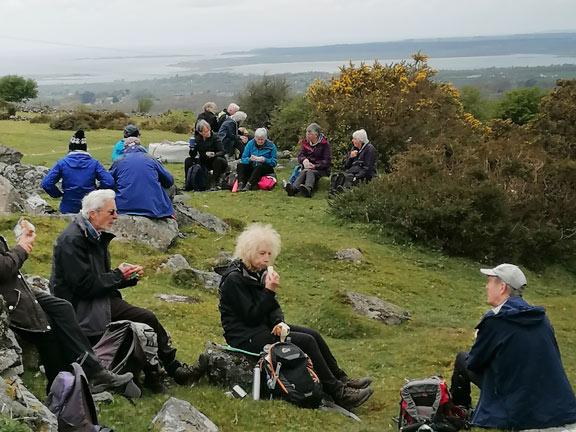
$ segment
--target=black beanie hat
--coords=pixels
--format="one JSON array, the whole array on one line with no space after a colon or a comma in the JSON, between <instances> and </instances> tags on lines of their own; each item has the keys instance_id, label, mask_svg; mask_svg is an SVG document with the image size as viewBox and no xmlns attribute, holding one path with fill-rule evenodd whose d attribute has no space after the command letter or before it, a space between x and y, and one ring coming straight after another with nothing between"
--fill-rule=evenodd
<instances>
[{"instance_id":1,"label":"black beanie hat","mask_svg":"<svg viewBox=\"0 0 576 432\"><path fill-rule=\"evenodd\" d=\"M70 140L69 147L69 151L80 150L86 151L87 150L87 146L86 142L85 133L83 130L79 130L74 133Z\"/></svg>"}]
</instances>

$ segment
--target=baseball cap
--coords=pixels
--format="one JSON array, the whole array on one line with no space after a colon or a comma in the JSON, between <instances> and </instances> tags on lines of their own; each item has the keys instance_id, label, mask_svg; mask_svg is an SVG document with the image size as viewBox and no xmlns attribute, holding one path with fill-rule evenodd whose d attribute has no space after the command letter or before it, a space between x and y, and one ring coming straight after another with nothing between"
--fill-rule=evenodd
<instances>
[{"instance_id":1,"label":"baseball cap","mask_svg":"<svg viewBox=\"0 0 576 432\"><path fill-rule=\"evenodd\" d=\"M480 272L485 275L498 277L500 279L508 285L517 290L522 290L527 284L527 280L523 272L518 266L511 264L505 263L491 269L480 269Z\"/></svg>"}]
</instances>

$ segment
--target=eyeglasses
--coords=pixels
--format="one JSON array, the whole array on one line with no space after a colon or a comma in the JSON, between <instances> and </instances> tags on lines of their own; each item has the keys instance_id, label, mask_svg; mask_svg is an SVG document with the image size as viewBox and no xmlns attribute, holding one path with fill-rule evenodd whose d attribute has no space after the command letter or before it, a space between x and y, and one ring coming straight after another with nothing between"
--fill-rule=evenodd
<instances>
[{"instance_id":1,"label":"eyeglasses","mask_svg":"<svg viewBox=\"0 0 576 432\"><path fill-rule=\"evenodd\" d=\"M117 209L111 209L107 211L109 212L108 213L111 215L117 214Z\"/></svg>"}]
</instances>

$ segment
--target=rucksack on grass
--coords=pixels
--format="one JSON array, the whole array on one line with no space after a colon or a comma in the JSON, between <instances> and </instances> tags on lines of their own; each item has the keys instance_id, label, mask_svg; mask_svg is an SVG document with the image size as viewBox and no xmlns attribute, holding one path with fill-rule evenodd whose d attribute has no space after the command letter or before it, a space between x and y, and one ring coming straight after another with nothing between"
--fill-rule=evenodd
<instances>
[{"instance_id":1,"label":"rucksack on grass","mask_svg":"<svg viewBox=\"0 0 576 432\"><path fill-rule=\"evenodd\" d=\"M302 408L318 408L322 401L323 392L321 384L313 368L312 363L306 354L297 346L289 342L278 342L265 346L260 358L261 381L262 393L283 399Z\"/></svg>"},{"instance_id":2,"label":"rucksack on grass","mask_svg":"<svg viewBox=\"0 0 576 432\"><path fill-rule=\"evenodd\" d=\"M412 380L405 383L401 389L400 409L398 425L400 431L405 432L416 431L424 425L428 425L434 430L441 432L456 432L460 429L469 429L468 417L466 412L452 402L445 380L440 375L427 378Z\"/></svg>"},{"instance_id":3,"label":"rucksack on grass","mask_svg":"<svg viewBox=\"0 0 576 432\"><path fill-rule=\"evenodd\" d=\"M202 191L206 189L206 181L207 173L200 164L194 163L187 171L184 186L184 190L188 191L193 190L198 191Z\"/></svg>"}]
</instances>

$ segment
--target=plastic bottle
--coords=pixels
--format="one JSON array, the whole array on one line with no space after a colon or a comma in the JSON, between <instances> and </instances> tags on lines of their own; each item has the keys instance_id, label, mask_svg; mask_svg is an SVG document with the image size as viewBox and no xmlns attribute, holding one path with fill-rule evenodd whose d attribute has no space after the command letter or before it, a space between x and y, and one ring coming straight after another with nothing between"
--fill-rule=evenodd
<instances>
[{"instance_id":1,"label":"plastic bottle","mask_svg":"<svg viewBox=\"0 0 576 432\"><path fill-rule=\"evenodd\" d=\"M258 364L257 363L253 370L253 381L252 392L253 400L259 400L260 398L260 381L261 377L260 368Z\"/></svg>"}]
</instances>

